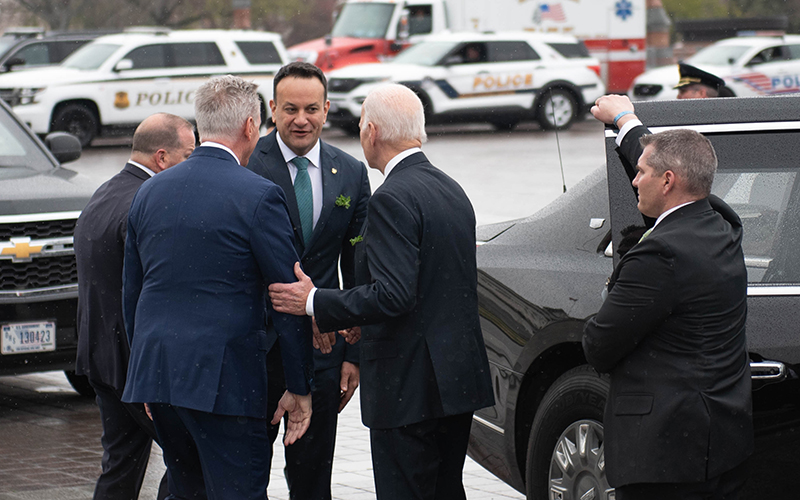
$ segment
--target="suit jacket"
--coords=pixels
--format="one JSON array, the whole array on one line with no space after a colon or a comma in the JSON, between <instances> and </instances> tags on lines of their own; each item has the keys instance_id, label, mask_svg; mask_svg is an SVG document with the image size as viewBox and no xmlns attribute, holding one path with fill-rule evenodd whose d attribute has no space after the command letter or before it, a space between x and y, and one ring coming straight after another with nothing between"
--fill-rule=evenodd
<instances>
[{"instance_id":1,"label":"suit jacket","mask_svg":"<svg viewBox=\"0 0 800 500\"><path fill-rule=\"evenodd\" d=\"M129 215L124 270L124 303L125 324L131 346L130 363L123 401L163 403L216 414L266 418L266 353L269 348L264 307L266 287L271 282L294 282L293 264L297 261L291 225L282 191L273 183L239 166L230 154L218 148L201 146L186 160L144 183L134 198ZM298 394L308 394L313 371L309 318L275 314L274 319L282 350L287 389Z\"/></svg>"},{"instance_id":2,"label":"suit jacket","mask_svg":"<svg viewBox=\"0 0 800 500\"><path fill-rule=\"evenodd\" d=\"M582 343L588 360L598 371L610 373L610 392L604 415L606 469L611 486L659 482L701 482L719 475L742 463L752 451L753 444L750 373L745 335L747 275L741 246L742 226L738 215L714 195L676 210L661 221L651 233L623 256L610 279L608 297L595 317L587 322ZM623 143L622 151L641 153L641 147ZM638 141L641 130L627 139ZM634 166L638 158L627 157Z\"/></svg>"},{"instance_id":3,"label":"suit jacket","mask_svg":"<svg viewBox=\"0 0 800 500\"><path fill-rule=\"evenodd\" d=\"M359 235L365 219L370 192L370 187L366 169L363 164L339 149L320 141L323 188L323 199L322 210L308 246L304 244L293 183L276 138L276 131L260 139L255 151L249 161L247 168L273 182L282 188L286 197L290 217L295 234L295 245L305 273L310 276L315 285L322 288L339 288L338 270L340 255L343 284L346 289L354 286L354 245L349 241ZM340 366L344 360L354 363L359 363L359 344L349 345L339 337L331 353L323 354L318 350L314 350L314 363L317 370ZM350 198L349 207L335 205L339 195Z\"/></svg>"},{"instance_id":4,"label":"suit jacket","mask_svg":"<svg viewBox=\"0 0 800 500\"><path fill-rule=\"evenodd\" d=\"M361 407L364 424L372 428L394 428L430 419L470 412L494 404L489 369L478 316L474 213L468 198L458 184L431 164L423 153L416 153L400 162L370 198L362 242L357 244L357 280L361 285L349 290L317 290L314 303L316 319L321 330L331 330L362 324L361 366Z\"/></svg>"},{"instance_id":5,"label":"suit jacket","mask_svg":"<svg viewBox=\"0 0 800 500\"><path fill-rule=\"evenodd\" d=\"M112 387L120 397L125 384L129 354L129 348L122 317L122 272L128 212L134 195L143 182L151 176L128 162L121 171L97 189L77 221L74 238L74 246L77 263L79 290L77 317L78 341L76 372L87 376L91 382Z\"/></svg>"}]
</instances>

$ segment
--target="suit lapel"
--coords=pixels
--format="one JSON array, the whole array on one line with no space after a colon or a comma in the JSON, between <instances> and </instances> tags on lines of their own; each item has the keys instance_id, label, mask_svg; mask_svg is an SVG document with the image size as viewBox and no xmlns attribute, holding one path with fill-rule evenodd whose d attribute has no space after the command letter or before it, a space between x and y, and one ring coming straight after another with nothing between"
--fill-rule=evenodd
<instances>
[{"instance_id":1,"label":"suit lapel","mask_svg":"<svg viewBox=\"0 0 800 500\"><path fill-rule=\"evenodd\" d=\"M325 144L320 141L321 153L320 153L323 190L323 198L320 216L309 243L310 249L320 237L335 206L335 202L339 194L342 194L342 175L338 175L338 164L335 153ZM337 169L337 173L334 173L334 169Z\"/></svg>"},{"instance_id":2,"label":"suit lapel","mask_svg":"<svg viewBox=\"0 0 800 500\"><path fill-rule=\"evenodd\" d=\"M281 187L285 195L288 207L290 217L294 230L298 248L304 248L302 231L300 229L300 217L293 185L291 177L285 160L278 145L276 137L276 132L273 131L266 142L266 148L261 152L265 169L263 172L257 172Z\"/></svg>"}]
</instances>

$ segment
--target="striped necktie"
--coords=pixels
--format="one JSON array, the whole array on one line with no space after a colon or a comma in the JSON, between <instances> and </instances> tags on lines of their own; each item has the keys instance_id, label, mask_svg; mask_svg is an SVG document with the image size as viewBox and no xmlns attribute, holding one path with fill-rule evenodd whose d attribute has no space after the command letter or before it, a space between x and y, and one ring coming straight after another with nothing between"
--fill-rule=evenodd
<instances>
[{"instance_id":1,"label":"striped necktie","mask_svg":"<svg viewBox=\"0 0 800 500\"><path fill-rule=\"evenodd\" d=\"M301 225L302 232L305 246L309 243L313 230L313 196L311 183L308 171L308 166L310 162L307 158L298 156L290 160L297 168L297 173L294 183L294 187Z\"/></svg>"}]
</instances>

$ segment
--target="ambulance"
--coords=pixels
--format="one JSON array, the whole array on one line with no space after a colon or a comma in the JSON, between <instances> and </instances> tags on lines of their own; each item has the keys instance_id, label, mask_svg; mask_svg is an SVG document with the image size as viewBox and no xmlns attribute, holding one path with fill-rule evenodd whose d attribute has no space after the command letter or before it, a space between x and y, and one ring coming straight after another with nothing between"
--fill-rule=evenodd
<instances>
[{"instance_id":1,"label":"ambulance","mask_svg":"<svg viewBox=\"0 0 800 500\"><path fill-rule=\"evenodd\" d=\"M559 0L555 1L519 0L347 0L343 5L329 36L305 42L289 48L289 58L314 63L326 72L349 65L387 60L409 46L436 34L465 31L523 31L536 33L572 35L584 42L591 55L600 61L602 79L610 92L626 92L635 76L645 71L646 57L646 0Z\"/></svg>"}]
</instances>

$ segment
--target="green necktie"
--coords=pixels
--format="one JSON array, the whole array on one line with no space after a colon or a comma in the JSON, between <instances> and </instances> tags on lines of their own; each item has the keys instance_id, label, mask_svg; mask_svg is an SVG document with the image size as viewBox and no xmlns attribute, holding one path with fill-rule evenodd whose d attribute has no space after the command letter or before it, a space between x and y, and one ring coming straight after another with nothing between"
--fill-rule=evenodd
<instances>
[{"instance_id":1,"label":"green necktie","mask_svg":"<svg viewBox=\"0 0 800 500\"><path fill-rule=\"evenodd\" d=\"M290 161L297 167L297 173L294 183L294 187L304 241L304 244L307 245L311 237L313 230L313 197L311 181L307 170L310 162L307 158L298 156Z\"/></svg>"},{"instance_id":2,"label":"green necktie","mask_svg":"<svg viewBox=\"0 0 800 500\"><path fill-rule=\"evenodd\" d=\"M639 241L640 242L647 238L651 233L653 230L653 228L651 227L642 235Z\"/></svg>"}]
</instances>

